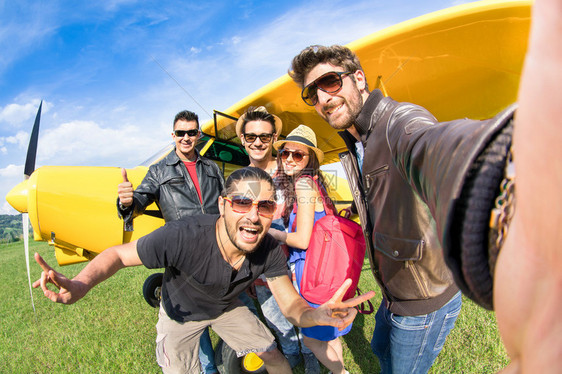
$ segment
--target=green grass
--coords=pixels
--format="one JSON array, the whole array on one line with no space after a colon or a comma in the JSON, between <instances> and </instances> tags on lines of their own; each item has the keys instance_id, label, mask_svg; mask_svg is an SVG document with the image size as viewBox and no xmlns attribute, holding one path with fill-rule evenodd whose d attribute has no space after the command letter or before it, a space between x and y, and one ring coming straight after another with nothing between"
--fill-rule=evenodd
<instances>
[{"instance_id":1,"label":"green grass","mask_svg":"<svg viewBox=\"0 0 562 374\"><path fill-rule=\"evenodd\" d=\"M155 326L157 319L157 310L148 306L142 297L142 286L144 279L154 271L139 267L124 269L108 280L94 288L84 299L71 306L55 304L46 299L40 290L33 290L37 312L34 316L30 301L26 271L23 243L0 244L0 279L6 298L0 305L0 373L162 373L155 361ZM509 360L500 340L495 321L495 314L480 308L465 298L462 311L452 332L430 373L494 373L507 365ZM379 369L377 358L371 353L369 342L374 328L374 315L358 315L350 333L343 338L346 368L352 373L377 373ZM377 295L372 302L377 308L381 296L366 263L360 285L363 290L375 290ZM39 252L51 265L55 265L54 250L45 243L31 242L30 252ZM57 270L70 277L76 274L83 268L83 264L62 267L52 266ZM39 278L41 268L31 259L32 281ZM295 373L304 373L302 364L295 369Z\"/></svg>"}]
</instances>

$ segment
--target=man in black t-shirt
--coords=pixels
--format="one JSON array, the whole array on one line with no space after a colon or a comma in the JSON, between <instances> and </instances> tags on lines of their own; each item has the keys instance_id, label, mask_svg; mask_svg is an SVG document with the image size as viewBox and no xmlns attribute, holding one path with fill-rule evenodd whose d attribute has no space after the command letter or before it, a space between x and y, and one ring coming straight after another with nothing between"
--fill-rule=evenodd
<instances>
[{"instance_id":1,"label":"man in black t-shirt","mask_svg":"<svg viewBox=\"0 0 562 374\"><path fill-rule=\"evenodd\" d=\"M152 268L165 267L161 306L157 328L157 359L164 373L179 372L200 373L200 366L197 354L199 337L205 328L210 326L222 339L240 355L255 351L263 361L269 373L291 373L290 365L276 347L274 338L265 325L238 300L238 296L261 274L265 274L268 284L284 315L296 326L329 325L344 328L352 322L357 312L354 306L374 296L374 291L343 302L342 298L351 281L346 281L329 302L316 309L310 307L296 292L286 272L285 256L275 240L267 233L276 208L274 186L270 176L261 169L248 167L234 172L227 180L225 190L218 200L220 216L195 216L172 222L139 240L107 249L99 255L71 280L56 272L36 253L34 257L43 269L42 277L32 285L36 288L41 286L46 297L55 302L71 304L79 300L93 287L124 267L142 265ZM59 293L47 289L47 283L54 283L59 289Z\"/></svg>"}]
</instances>

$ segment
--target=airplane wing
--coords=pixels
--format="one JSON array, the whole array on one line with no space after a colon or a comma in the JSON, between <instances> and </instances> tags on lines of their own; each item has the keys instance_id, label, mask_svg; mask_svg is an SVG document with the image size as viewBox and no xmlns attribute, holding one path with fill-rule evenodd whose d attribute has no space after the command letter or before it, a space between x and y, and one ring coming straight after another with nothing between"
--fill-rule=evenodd
<instances>
[{"instance_id":1,"label":"airplane wing","mask_svg":"<svg viewBox=\"0 0 562 374\"><path fill-rule=\"evenodd\" d=\"M489 118L515 101L526 50L530 21L530 7L533 1L482 1L457 6L419 17L371 34L347 45L357 54L366 73L370 89L379 88L387 95L398 101L411 102L425 107L441 121L467 117L477 119ZM317 115L313 107L308 106L300 99L300 89L286 74L233 105L222 113L215 112L215 118L202 126L203 132L224 141L240 144L235 132L235 121L250 106L265 106L268 111L279 116L283 122L282 138L300 124L305 124L315 131L319 146L325 153L324 165L338 161L337 154L344 150L344 144L336 132Z\"/></svg>"}]
</instances>

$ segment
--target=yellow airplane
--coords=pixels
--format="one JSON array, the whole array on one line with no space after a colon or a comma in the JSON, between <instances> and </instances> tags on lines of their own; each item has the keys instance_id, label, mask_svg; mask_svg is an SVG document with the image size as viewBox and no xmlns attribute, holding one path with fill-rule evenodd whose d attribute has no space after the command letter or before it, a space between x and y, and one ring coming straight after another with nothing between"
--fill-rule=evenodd
<instances>
[{"instance_id":1,"label":"yellow airplane","mask_svg":"<svg viewBox=\"0 0 562 374\"><path fill-rule=\"evenodd\" d=\"M516 100L519 79L526 50L532 1L482 1L458 6L419 17L371 34L348 45L360 58L371 89L378 88L396 100L412 102L424 106L441 121L464 117L477 118L489 118ZM164 224L158 214L156 205L149 206L148 213L135 218L133 233L123 232L123 223L116 214L117 185L121 182L121 175L118 167L44 166L36 170L28 171L30 178L16 186L5 197L15 209L29 214L35 240L46 241L54 246L58 263L64 265L90 260L107 247L137 239ZM235 122L248 106L264 106L283 120L282 138L302 122L315 130L320 148L325 152L324 164L338 162L337 154L344 150L343 140L314 111L300 100L300 89L285 75L221 112L215 110L213 119L202 125L203 136L197 146L201 153L217 162L227 175L235 168L248 165L249 161L235 133ZM141 165L126 171L133 185L139 185L151 164L162 158L172 149L170 145ZM338 178L328 178L331 182L330 194L339 202L352 201L345 182Z\"/></svg>"},{"instance_id":2,"label":"yellow airplane","mask_svg":"<svg viewBox=\"0 0 562 374\"><path fill-rule=\"evenodd\" d=\"M350 49L356 52L366 73L370 89L378 88L395 100L415 103L425 107L441 121L466 117L480 119L491 117L515 101L527 45L532 1L486 0L457 6L413 19L374 33L349 44ZM164 224L154 203L145 214L134 219L134 232L125 232L116 210L117 185L122 181L119 167L44 166L34 171L35 154L40 113L40 108L31 138L25 173L30 178L11 189L6 198L15 209L29 215L35 240L46 241L54 247L58 264L64 265L90 260L106 248L140 238ZM324 164L338 162L337 154L345 149L343 141L314 111L300 100L300 89L285 75L221 112L215 110L214 118L202 125L203 135L197 146L200 153L216 161L227 176L235 168L248 165L249 161L235 133L235 120L250 106L264 106L283 120L282 138L302 122L315 130L320 148L325 152ZM348 204L353 199L344 179L329 176L329 193L339 204ZM139 185L151 164L161 159L171 150L172 144L142 164L126 172L134 187Z\"/></svg>"}]
</instances>

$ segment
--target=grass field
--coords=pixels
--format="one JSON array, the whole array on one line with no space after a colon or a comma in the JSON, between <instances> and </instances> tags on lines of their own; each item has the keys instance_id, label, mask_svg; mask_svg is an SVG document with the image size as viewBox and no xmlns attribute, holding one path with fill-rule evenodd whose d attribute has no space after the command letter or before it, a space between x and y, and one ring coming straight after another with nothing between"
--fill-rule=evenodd
<instances>
[{"instance_id":1,"label":"grass field","mask_svg":"<svg viewBox=\"0 0 562 374\"><path fill-rule=\"evenodd\" d=\"M142 297L142 285L146 277L154 272L141 267L124 269L108 280L95 288L82 300L76 304L69 306L52 303L44 297L40 290L33 290L37 314L33 313L29 297L23 243L0 244L0 279L6 298L0 305L0 373L161 373L155 361L154 346L157 310L148 306ZM463 307L455 328L448 338L444 348L430 372L435 373L494 373L508 364L509 360L500 340L496 326L494 313L481 309L465 298ZM374 327L374 314L356 318L352 331L344 337L344 351L346 366L350 373L379 373L378 361L371 351L369 343ZM366 262L360 284L362 290L375 290L377 294L372 303L377 307L380 302L380 294ZM40 253L51 265L55 265L54 250L45 243L32 242L30 251ZM84 263L54 269L72 277L83 268ZM39 278L41 269L33 260L31 267L32 281ZM298 366L294 373L304 373L302 367Z\"/></svg>"}]
</instances>

